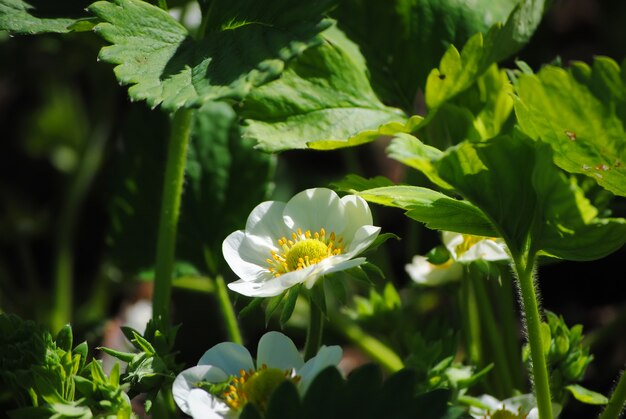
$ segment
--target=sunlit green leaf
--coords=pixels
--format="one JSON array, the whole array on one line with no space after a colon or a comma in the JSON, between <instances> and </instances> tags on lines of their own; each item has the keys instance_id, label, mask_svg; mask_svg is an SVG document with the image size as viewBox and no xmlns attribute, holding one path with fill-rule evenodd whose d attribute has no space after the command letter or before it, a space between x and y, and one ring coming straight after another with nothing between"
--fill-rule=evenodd
<instances>
[{"instance_id":1,"label":"sunlit green leaf","mask_svg":"<svg viewBox=\"0 0 626 419\"><path fill-rule=\"evenodd\" d=\"M593 260L606 256L621 247L626 240L626 220L619 218L598 218L597 210L592 206L574 180L567 177L553 164L549 146L533 141L522 135L497 137L489 141L480 143L465 142L447 151L442 158L435 162L440 177L450 184L468 200L482 210L502 236L513 254L518 255L525 249L569 260Z\"/></svg>"},{"instance_id":2,"label":"sunlit green leaf","mask_svg":"<svg viewBox=\"0 0 626 419\"><path fill-rule=\"evenodd\" d=\"M485 36L481 33L474 34L465 44L460 52L455 46L450 46L441 59L439 67L432 70L427 77L425 95L426 105L430 108L436 108L448 100L466 89L494 63L498 63L516 52L529 41L543 16L544 6L544 0L521 0L513 10L504 24L496 22Z\"/></svg>"},{"instance_id":3,"label":"sunlit green leaf","mask_svg":"<svg viewBox=\"0 0 626 419\"><path fill-rule=\"evenodd\" d=\"M330 149L357 145L372 141L382 135L388 135L397 132L409 132L415 123L414 119L407 119L400 110L383 105L374 93L364 71L348 54L332 43L327 42L318 47L309 49L300 57L289 65L280 79L254 90L247 98L239 114L245 119L244 136L255 140L260 148L269 151L306 148Z\"/></svg>"},{"instance_id":4,"label":"sunlit green leaf","mask_svg":"<svg viewBox=\"0 0 626 419\"><path fill-rule=\"evenodd\" d=\"M63 33L71 32L73 29L70 27L80 21L77 14L85 14L84 9L87 6L88 2L77 0L65 0L60 6L59 2L50 2L39 0L31 0L27 1L19 0L0 0L0 31L6 31L18 34Z\"/></svg>"},{"instance_id":5,"label":"sunlit green leaf","mask_svg":"<svg viewBox=\"0 0 626 419\"><path fill-rule=\"evenodd\" d=\"M404 209L407 216L423 223L429 228L485 236L496 236L497 234L493 227L481 211L475 206L467 201L452 198L442 193L421 187L405 185L394 186L369 189L360 192L357 194L370 202Z\"/></svg>"},{"instance_id":6,"label":"sunlit green leaf","mask_svg":"<svg viewBox=\"0 0 626 419\"><path fill-rule=\"evenodd\" d=\"M504 22L513 8L520 1L514 0L495 1L481 0L470 3L463 0L398 0L388 1L366 0L343 0L333 12L332 16L338 19L338 25L360 46L369 68L373 85L377 93L386 103L403 109L409 113L414 113L414 102L418 89L423 89L429 71L436 66L449 44L462 45L473 35L478 32L486 33L490 26L497 22Z\"/></svg>"},{"instance_id":7,"label":"sunlit green leaf","mask_svg":"<svg viewBox=\"0 0 626 419\"><path fill-rule=\"evenodd\" d=\"M626 71L610 58L597 57L591 67L582 63L577 63L569 70L548 65L535 75L526 74L520 75L516 88L519 99L514 106L520 125L525 132L532 137L549 143L554 151L555 163L568 172L582 174L590 177L603 187L617 195L626 196L626 131L624 127L626 120Z\"/></svg>"},{"instance_id":8,"label":"sunlit green leaf","mask_svg":"<svg viewBox=\"0 0 626 419\"><path fill-rule=\"evenodd\" d=\"M217 1L211 3L211 14L204 39L193 39L185 27L159 7L140 0L115 0L114 2L98 1L88 9L103 21L95 27L95 31L112 45L103 48L98 56L102 60L116 65L115 73L120 83L130 85L129 94L132 100L145 100L152 108L160 105L167 110L174 110L184 106L199 106L208 101L229 99L240 100L253 88L278 78L286 62L310 46L320 43L319 33L330 25L330 21L322 18L331 1L325 0L304 4L291 0L276 0L269 2L256 2L251 0Z\"/></svg>"}]
</instances>

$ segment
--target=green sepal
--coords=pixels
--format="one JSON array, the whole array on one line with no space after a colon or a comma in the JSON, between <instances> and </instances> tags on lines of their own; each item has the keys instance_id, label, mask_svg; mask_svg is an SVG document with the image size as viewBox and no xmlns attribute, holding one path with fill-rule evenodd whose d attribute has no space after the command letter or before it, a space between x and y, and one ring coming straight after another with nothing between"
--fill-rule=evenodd
<instances>
[{"instance_id":1,"label":"green sepal","mask_svg":"<svg viewBox=\"0 0 626 419\"><path fill-rule=\"evenodd\" d=\"M253 297L239 312L239 316L240 318L244 318L253 313L266 299L261 297Z\"/></svg>"},{"instance_id":2,"label":"green sepal","mask_svg":"<svg viewBox=\"0 0 626 419\"><path fill-rule=\"evenodd\" d=\"M565 389L569 391L575 399L581 402L586 404L599 405L606 405L608 402L608 398L602 394L593 391L581 386L577 384L573 384L565 387Z\"/></svg>"},{"instance_id":3,"label":"green sepal","mask_svg":"<svg viewBox=\"0 0 626 419\"><path fill-rule=\"evenodd\" d=\"M326 298L324 287L325 278L318 281L309 291L309 297L311 304L315 304L325 317L327 313Z\"/></svg>"},{"instance_id":4,"label":"green sepal","mask_svg":"<svg viewBox=\"0 0 626 419\"><path fill-rule=\"evenodd\" d=\"M303 284L299 284L290 288L287 293L287 297L284 305L279 319L281 328L285 328L284 327L291 317L294 311L299 294Z\"/></svg>"},{"instance_id":5,"label":"green sepal","mask_svg":"<svg viewBox=\"0 0 626 419\"><path fill-rule=\"evenodd\" d=\"M265 322L266 328L269 323L273 315L276 311L280 305L282 301L285 296L286 292L282 292L282 293L276 296L267 299L267 303L265 307Z\"/></svg>"}]
</instances>

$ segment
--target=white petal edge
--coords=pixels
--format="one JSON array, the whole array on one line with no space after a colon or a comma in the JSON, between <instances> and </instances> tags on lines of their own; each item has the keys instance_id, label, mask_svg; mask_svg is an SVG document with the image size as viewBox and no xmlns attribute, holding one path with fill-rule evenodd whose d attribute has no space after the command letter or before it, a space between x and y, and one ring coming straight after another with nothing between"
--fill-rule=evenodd
<instances>
[{"instance_id":1,"label":"white petal edge","mask_svg":"<svg viewBox=\"0 0 626 419\"><path fill-rule=\"evenodd\" d=\"M188 403L188 398L191 391L196 389L195 384L201 381L206 381L214 383L222 382L230 378L222 370L216 367L208 365L201 365L192 367L183 371L177 375L172 385L172 391L175 402L183 412L189 415L191 414Z\"/></svg>"},{"instance_id":2,"label":"white petal edge","mask_svg":"<svg viewBox=\"0 0 626 419\"><path fill-rule=\"evenodd\" d=\"M345 254L349 256L355 256L366 250L375 240L380 232L382 228L376 226L368 225L364 225L357 229L354 235L351 239L348 250Z\"/></svg>"},{"instance_id":3,"label":"white petal edge","mask_svg":"<svg viewBox=\"0 0 626 419\"><path fill-rule=\"evenodd\" d=\"M340 346L335 345L333 346L322 346L316 356L307 361L301 369L297 370L297 374L302 377L298 387L300 394L304 395L313 380L317 375L320 372L327 367L332 366L337 366L342 358L343 352Z\"/></svg>"},{"instance_id":4,"label":"white petal edge","mask_svg":"<svg viewBox=\"0 0 626 419\"><path fill-rule=\"evenodd\" d=\"M421 285L432 286L438 286L443 284L461 279L463 272L463 264L453 261L449 264L437 265L430 263L426 257L419 255L413 257L411 264L405 265L405 269L410 278L415 282Z\"/></svg>"},{"instance_id":5,"label":"white petal edge","mask_svg":"<svg viewBox=\"0 0 626 419\"><path fill-rule=\"evenodd\" d=\"M454 260L458 260L458 256L456 250L459 245L463 243L464 239L463 234L459 233L447 231L442 231L442 241L444 245L448 250L450 252L451 256Z\"/></svg>"},{"instance_id":6,"label":"white petal edge","mask_svg":"<svg viewBox=\"0 0 626 419\"><path fill-rule=\"evenodd\" d=\"M364 199L355 195L347 195L341 198L341 201L344 206L344 216L347 220L347 224L343 230L336 232L346 237L353 237L357 229L362 226L374 224L370 208Z\"/></svg>"},{"instance_id":7,"label":"white petal edge","mask_svg":"<svg viewBox=\"0 0 626 419\"><path fill-rule=\"evenodd\" d=\"M253 297L272 297L280 294L295 285L304 281L307 273L304 270L294 271L284 274L279 277L275 277L269 273L255 280L247 280L243 279L232 282L227 285L229 289L246 296Z\"/></svg>"},{"instance_id":8,"label":"white petal edge","mask_svg":"<svg viewBox=\"0 0 626 419\"><path fill-rule=\"evenodd\" d=\"M503 244L493 240L486 239L478 242L472 246L464 253L458 259L459 262L467 263L478 260L493 261L507 260L511 259L505 249Z\"/></svg>"},{"instance_id":9,"label":"white petal edge","mask_svg":"<svg viewBox=\"0 0 626 419\"><path fill-rule=\"evenodd\" d=\"M346 223L346 218L344 215L344 207L339 197L333 190L326 188L311 188L303 191L293 196L286 204L283 214L285 224L292 229L300 228L304 231L311 230L311 232L318 231L323 227L330 234L331 231L337 232L343 230Z\"/></svg>"},{"instance_id":10,"label":"white petal edge","mask_svg":"<svg viewBox=\"0 0 626 419\"><path fill-rule=\"evenodd\" d=\"M266 247L264 255L261 249L255 248L251 244L243 231L239 230L230 234L222 243L222 252L225 260L236 275L241 278L246 278L255 277L262 273L266 268L261 264L265 263L264 259L270 256L270 248Z\"/></svg>"},{"instance_id":11,"label":"white petal edge","mask_svg":"<svg viewBox=\"0 0 626 419\"><path fill-rule=\"evenodd\" d=\"M212 347L204 353L198 362L198 365L210 365L218 367L227 374L238 376L241 369L247 371L254 368L253 360L248 350L241 345L231 342L222 342Z\"/></svg>"},{"instance_id":12,"label":"white petal edge","mask_svg":"<svg viewBox=\"0 0 626 419\"><path fill-rule=\"evenodd\" d=\"M195 389L190 392L188 399L190 413L188 414L195 419L220 419L230 417L237 417L229 414L233 411L223 402L207 392L201 389Z\"/></svg>"},{"instance_id":13,"label":"white petal edge","mask_svg":"<svg viewBox=\"0 0 626 419\"><path fill-rule=\"evenodd\" d=\"M249 215L246 224L245 230L248 234L260 236L268 236L273 237L277 235L281 235L278 238L287 233L284 232L287 228L284 223L282 217L285 205L285 202L275 201L266 201L256 206Z\"/></svg>"},{"instance_id":14,"label":"white petal edge","mask_svg":"<svg viewBox=\"0 0 626 419\"><path fill-rule=\"evenodd\" d=\"M276 368L283 370L299 369L304 365L304 361L297 348L291 339L282 333L275 331L271 331L264 334L259 341L257 353L257 370L264 364L271 368Z\"/></svg>"}]
</instances>

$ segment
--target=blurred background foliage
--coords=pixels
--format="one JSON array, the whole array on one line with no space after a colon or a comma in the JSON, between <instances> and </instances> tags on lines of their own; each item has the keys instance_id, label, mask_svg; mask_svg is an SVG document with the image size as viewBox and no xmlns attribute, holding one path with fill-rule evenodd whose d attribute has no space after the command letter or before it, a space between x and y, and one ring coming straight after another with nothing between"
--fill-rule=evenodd
<instances>
[{"instance_id":1,"label":"blurred background foliage","mask_svg":"<svg viewBox=\"0 0 626 419\"><path fill-rule=\"evenodd\" d=\"M0 309L51 326L51 295L55 290L55 278L68 274L74 277L72 313L74 334L90 341L90 348L111 340L115 329L125 322L124 310L138 300L149 299L168 126L166 113L129 100L126 87L119 87L110 66L95 60L104 42L93 32L10 37L0 32L0 125L2 129L2 151L0 155ZM242 226L253 205L269 197L283 200L308 187L325 186L351 172L367 177L384 175L397 182L417 175L405 173L400 165L384 157L385 138L359 147L325 152L291 150L274 155L263 154L241 139L236 115L229 106L210 105L205 114L213 117L197 119L190 148L180 230L176 285L173 297L174 323L182 323L177 342L181 362L193 363L208 347L226 338L214 299L212 277L221 273L231 280L221 260L221 242L228 233ZM583 384L607 395L617 372L626 362L626 299L620 290L624 277L622 265L626 252L625 248L604 259L590 263L560 262L540 267L543 307L563 316L569 324L583 324L596 361L590 364ZM555 0L530 43L502 67L514 67L513 58L520 58L537 71L543 63L579 60L590 62L595 55L607 55L619 61L626 57L626 3L609 0ZM405 73L413 68L434 68L447 45L425 44L433 61L426 66L415 56L406 56L408 39L384 38L363 53L371 68L378 94L387 104L423 113L419 99L400 96L388 82L391 72L405 91L419 91L428 73L423 71L415 77ZM372 207L375 223L403 238L389 241L371 257L398 289L410 283L403 267L415 253L423 254L439 243L438 236L388 208ZM375 24L383 10L349 20L351 1L334 11L339 27L356 38L369 35L361 29ZM428 323L438 308L445 307L446 297L440 289L415 294L416 327ZM266 329L261 315L241 319L246 339L252 341ZM456 25L451 42L460 47L477 26L469 21L465 27ZM291 324L294 340L304 338L296 314ZM594 413L594 407L576 406L581 418ZM325 340L335 343L344 338L329 329ZM615 204L616 216L626 216L623 199ZM77 1L67 5L72 10L80 10L89 3ZM218 197L206 196L209 191L224 191ZM240 309L246 302L234 301ZM357 352L356 361L365 359Z\"/></svg>"}]
</instances>

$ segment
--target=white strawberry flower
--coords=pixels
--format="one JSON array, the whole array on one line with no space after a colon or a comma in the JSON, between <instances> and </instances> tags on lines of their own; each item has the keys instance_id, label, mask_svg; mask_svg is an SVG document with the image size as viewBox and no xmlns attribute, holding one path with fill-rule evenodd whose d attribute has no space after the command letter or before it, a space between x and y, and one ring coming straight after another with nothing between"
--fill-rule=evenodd
<instances>
[{"instance_id":1,"label":"white strawberry flower","mask_svg":"<svg viewBox=\"0 0 626 419\"><path fill-rule=\"evenodd\" d=\"M303 284L308 288L313 287L317 280L325 275L355 267L365 262L365 257L356 257L372 244L380 232L380 227L374 226L370 209L366 201L355 195L347 195L341 198L332 190L325 188L312 188L298 193L287 202L273 201L264 202L255 207L249 216L245 229L233 232L224 241L222 246L224 258L239 279L227 285L231 290L250 297L270 297L279 295L294 285Z\"/></svg>"}]
</instances>

